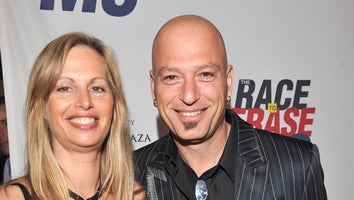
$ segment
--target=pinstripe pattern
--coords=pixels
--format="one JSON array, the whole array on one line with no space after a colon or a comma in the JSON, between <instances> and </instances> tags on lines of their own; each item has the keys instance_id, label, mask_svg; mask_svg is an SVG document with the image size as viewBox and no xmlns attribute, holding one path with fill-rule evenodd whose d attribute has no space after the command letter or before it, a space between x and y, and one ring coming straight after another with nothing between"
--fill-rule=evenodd
<instances>
[{"instance_id":1,"label":"pinstripe pattern","mask_svg":"<svg viewBox=\"0 0 354 200\"><path fill-rule=\"evenodd\" d=\"M237 151L235 155L236 172L235 173L235 196L228 199L247 200L273 199L290 200L327 200L323 172L320 162L319 152L317 146L311 143L271 133L263 130L255 129L232 112L228 110L228 115L231 115L232 130L237 134ZM168 174L164 164L164 153L172 141L172 137L168 135L151 144L144 147L134 152L134 158L136 166L137 176L137 181L141 183L147 191L147 199L160 200L180 200L180 193L172 180ZM153 177L153 181L149 180Z\"/></svg>"}]
</instances>

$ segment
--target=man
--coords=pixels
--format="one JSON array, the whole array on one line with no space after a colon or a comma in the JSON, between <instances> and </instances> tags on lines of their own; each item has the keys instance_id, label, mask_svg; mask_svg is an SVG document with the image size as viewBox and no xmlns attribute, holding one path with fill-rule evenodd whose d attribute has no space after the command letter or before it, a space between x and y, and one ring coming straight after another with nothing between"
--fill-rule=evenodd
<instances>
[{"instance_id":1,"label":"man","mask_svg":"<svg viewBox=\"0 0 354 200\"><path fill-rule=\"evenodd\" d=\"M5 183L11 179L10 161L9 156L9 147L8 138L7 121L6 108L5 103L5 99L2 95L2 97L0 97L0 157L0 184Z\"/></svg>"},{"instance_id":2,"label":"man","mask_svg":"<svg viewBox=\"0 0 354 200\"><path fill-rule=\"evenodd\" d=\"M234 75L232 66L228 65L225 47L221 34L211 22L199 16L188 15L177 17L167 22L159 31L154 40L152 51L151 87L155 105L158 109L162 118L170 129L170 134L134 152L134 157L137 170L137 179L146 189L147 199L169 200L203 199L301 199L320 200L327 199L324 183L323 171L321 166L317 147L311 143L253 128L250 124L244 121L228 108L231 95Z\"/></svg>"}]
</instances>

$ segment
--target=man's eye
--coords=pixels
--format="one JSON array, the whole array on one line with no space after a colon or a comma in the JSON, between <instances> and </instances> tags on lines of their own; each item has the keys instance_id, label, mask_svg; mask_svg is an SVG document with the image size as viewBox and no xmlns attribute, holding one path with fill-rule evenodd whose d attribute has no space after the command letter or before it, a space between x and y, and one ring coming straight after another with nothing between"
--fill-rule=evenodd
<instances>
[{"instance_id":1,"label":"man's eye","mask_svg":"<svg viewBox=\"0 0 354 200\"><path fill-rule=\"evenodd\" d=\"M201 78L204 80L213 80L215 77L214 73L208 72L205 72L201 73Z\"/></svg>"},{"instance_id":2,"label":"man's eye","mask_svg":"<svg viewBox=\"0 0 354 200\"><path fill-rule=\"evenodd\" d=\"M166 81L171 80L175 80L177 77L174 75L168 75L170 76L166 76L162 79L164 80L168 80Z\"/></svg>"},{"instance_id":3,"label":"man's eye","mask_svg":"<svg viewBox=\"0 0 354 200\"><path fill-rule=\"evenodd\" d=\"M179 81L179 77L175 75L167 75L165 76L161 76L161 82L165 83L163 84L167 84L169 85L177 83Z\"/></svg>"},{"instance_id":4,"label":"man's eye","mask_svg":"<svg viewBox=\"0 0 354 200\"><path fill-rule=\"evenodd\" d=\"M209 72L204 72L203 71L202 76L208 77L209 76L213 76L213 74Z\"/></svg>"}]
</instances>

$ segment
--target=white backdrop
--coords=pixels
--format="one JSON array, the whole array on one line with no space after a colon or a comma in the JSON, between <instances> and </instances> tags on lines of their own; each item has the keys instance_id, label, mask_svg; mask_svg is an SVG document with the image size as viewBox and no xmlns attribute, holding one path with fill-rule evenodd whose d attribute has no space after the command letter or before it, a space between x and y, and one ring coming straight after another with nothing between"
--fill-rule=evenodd
<instances>
[{"instance_id":1,"label":"white backdrop","mask_svg":"<svg viewBox=\"0 0 354 200\"><path fill-rule=\"evenodd\" d=\"M155 140L161 135L166 134L166 130L158 118L158 114L152 103L149 85L150 51L153 38L159 27L170 18L182 14L199 14L214 22L223 34L227 46L229 63L233 64L236 78L231 104L233 108L239 100L244 112L241 116L272 130L283 130L289 134L300 133L310 136L311 140L319 146L325 175L325 181L329 199L349 199L353 196L354 178L352 171L354 167L352 144L354 137L351 131L354 96L354 0L314 0L310 1L276 0L231 1L227 0L137 0L0 0L0 42L7 107L12 169L14 177L22 176L25 165L25 155L23 113L28 75L35 59L39 52L48 42L64 33L74 31L84 31L101 39L113 47L118 57L130 113L130 124L134 147L138 148ZM277 106L285 106L276 114L268 114L265 104L277 101ZM41 9L41 3L47 4Z\"/></svg>"}]
</instances>

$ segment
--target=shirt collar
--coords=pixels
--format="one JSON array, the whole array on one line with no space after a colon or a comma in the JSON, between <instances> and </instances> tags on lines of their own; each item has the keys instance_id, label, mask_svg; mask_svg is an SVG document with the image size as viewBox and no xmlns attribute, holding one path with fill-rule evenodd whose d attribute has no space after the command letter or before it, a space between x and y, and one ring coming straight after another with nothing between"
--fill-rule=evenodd
<instances>
[{"instance_id":1,"label":"shirt collar","mask_svg":"<svg viewBox=\"0 0 354 200\"><path fill-rule=\"evenodd\" d=\"M231 127L227 142L225 146L224 151L219 162L219 164L226 172L231 180L234 182L235 176L235 168L236 170L235 163L235 159L237 150L236 139L236 124L234 119L234 115L232 115L232 111L228 110L227 112L226 110L226 119L227 123L231 124Z\"/></svg>"},{"instance_id":2,"label":"shirt collar","mask_svg":"<svg viewBox=\"0 0 354 200\"><path fill-rule=\"evenodd\" d=\"M171 131L168 136L167 134L167 139L165 151L164 156L164 162L167 170L169 171L170 175L171 175L175 176L177 172L177 162L178 150L173 138Z\"/></svg>"},{"instance_id":3,"label":"shirt collar","mask_svg":"<svg viewBox=\"0 0 354 200\"><path fill-rule=\"evenodd\" d=\"M236 139L237 135L236 130L236 124L235 115L233 115L231 110L227 110L225 114L226 116L226 122L232 125L231 126L231 127L228 139L225 146L224 151L219 162L219 164L226 172L232 181L234 182L235 176L235 158L237 150ZM167 169L175 175L177 171L176 167L177 165L177 161L178 151L177 147L174 142L172 135L169 132L168 139L166 146L167 146L165 153L165 161Z\"/></svg>"}]
</instances>

